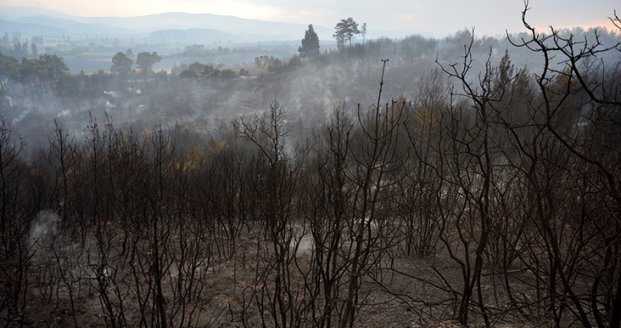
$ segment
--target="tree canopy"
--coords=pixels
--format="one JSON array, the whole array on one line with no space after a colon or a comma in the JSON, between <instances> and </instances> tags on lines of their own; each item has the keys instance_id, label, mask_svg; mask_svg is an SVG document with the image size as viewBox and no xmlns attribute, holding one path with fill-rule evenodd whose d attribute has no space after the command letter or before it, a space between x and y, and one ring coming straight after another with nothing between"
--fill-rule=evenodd
<instances>
[{"instance_id":1,"label":"tree canopy","mask_svg":"<svg viewBox=\"0 0 621 328\"><path fill-rule=\"evenodd\" d=\"M306 30L304 39L302 39L302 45L298 49L299 53L302 58L310 58L318 56L320 54L320 50L319 39L316 33L312 24L309 24L307 30Z\"/></svg>"},{"instance_id":2,"label":"tree canopy","mask_svg":"<svg viewBox=\"0 0 621 328\"><path fill-rule=\"evenodd\" d=\"M153 65L161 60L161 57L156 53L158 52L139 52L136 59L136 64L140 70L144 73L146 73L151 72L152 68Z\"/></svg>"},{"instance_id":3,"label":"tree canopy","mask_svg":"<svg viewBox=\"0 0 621 328\"><path fill-rule=\"evenodd\" d=\"M112 61L111 72L124 74L129 73L132 69L134 62L128 55L122 52L118 52L113 56Z\"/></svg>"},{"instance_id":4,"label":"tree canopy","mask_svg":"<svg viewBox=\"0 0 621 328\"><path fill-rule=\"evenodd\" d=\"M19 61L13 57L4 55L0 52L0 78L4 78L19 79L19 72L20 68L19 65Z\"/></svg>"},{"instance_id":5,"label":"tree canopy","mask_svg":"<svg viewBox=\"0 0 621 328\"><path fill-rule=\"evenodd\" d=\"M55 55L43 54L37 59L29 59L23 58L19 67L20 76L22 81L30 83L37 81L44 84L52 85L57 83L69 70L63 59Z\"/></svg>"},{"instance_id":6,"label":"tree canopy","mask_svg":"<svg viewBox=\"0 0 621 328\"><path fill-rule=\"evenodd\" d=\"M336 38L338 48L342 48L345 44L346 40L351 46L351 39L356 35L362 33L358 28L358 23L351 17L350 17L346 19L341 19L335 27L335 32L333 36Z\"/></svg>"}]
</instances>

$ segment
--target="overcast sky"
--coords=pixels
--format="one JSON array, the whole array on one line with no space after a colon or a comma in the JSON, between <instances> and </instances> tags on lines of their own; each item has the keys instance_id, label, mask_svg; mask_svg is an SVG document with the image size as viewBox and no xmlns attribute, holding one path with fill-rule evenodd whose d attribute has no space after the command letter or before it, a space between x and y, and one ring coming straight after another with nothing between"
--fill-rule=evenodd
<instances>
[{"instance_id":1,"label":"overcast sky","mask_svg":"<svg viewBox=\"0 0 621 328\"><path fill-rule=\"evenodd\" d=\"M369 30L388 30L437 35L445 35L461 29L475 27L477 35L492 35L503 34L506 29L510 31L523 31L520 13L523 8L523 0L322 0L103 0L0 0L0 4L42 8L76 16L136 16L167 12L212 13L264 20L312 24L333 27L339 19L352 16L358 23L367 22ZM607 17L612 16L614 9L621 13L621 0L531 0L529 20L535 26L569 27L610 26Z\"/></svg>"}]
</instances>

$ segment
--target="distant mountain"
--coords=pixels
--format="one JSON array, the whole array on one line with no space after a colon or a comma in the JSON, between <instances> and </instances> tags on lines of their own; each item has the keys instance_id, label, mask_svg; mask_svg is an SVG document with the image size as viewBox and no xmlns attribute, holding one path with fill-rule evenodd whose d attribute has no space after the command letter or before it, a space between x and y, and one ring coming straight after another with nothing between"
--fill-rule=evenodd
<instances>
[{"instance_id":1,"label":"distant mountain","mask_svg":"<svg viewBox=\"0 0 621 328\"><path fill-rule=\"evenodd\" d=\"M54 30L59 31L66 35L126 35L131 33L129 31L94 23L84 22L79 19L71 18L65 18L49 16L30 16L19 19L16 23L29 24L40 26L44 26L46 30L41 33L45 33Z\"/></svg>"},{"instance_id":2,"label":"distant mountain","mask_svg":"<svg viewBox=\"0 0 621 328\"><path fill-rule=\"evenodd\" d=\"M101 17L85 18L86 21L90 22L127 30L146 32L153 32L159 30L164 30L195 29L200 28L205 29L220 30L224 32L242 35L253 35L260 40L293 40L303 38L304 32L307 26L302 24L296 24L277 22L272 22L241 18L233 16L226 16L210 14L199 14L181 13L177 12L125 18L115 17ZM326 37L331 37L331 30L317 26L316 31L319 33L324 33Z\"/></svg>"},{"instance_id":3,"label":"distant mountain","mask_svg":"<svg viewBox=\"0 0 621 328\"><path fill-rule=\"evenodd\" d=\"M38 10L29 11L25 8L13 9L4 12L4 7L0 7L0 32L6 32L10 33L16 31L20 32L23 36L45 36L49 37L70 36L86 36L101 35L120 36L133 35L134 33L124 30L95 23L86 22L80 18L59 14L54 12ZM11 11L17 13L17 16L10 16ZM26 15L30 13L39 15Z\"/></svg>"},{"instance_id":4,"label":"distant mountain","mask_svg":"<svg viewBox=\"0 0 621 328\"><path fill-rule=\"evenodd\" d=\"M23 35L31 36L34 35L43 35L52 36L65 35L68 30L54 26L36 23L20 22L11 21L3 19L0 19L0 32L4 33L6 32L10 33L15 31L19 31Z\"/></svg>"},{"instance_id":5,"label":"distant mountain","mask_svg":"<svg viewBox=\"0 0 621 328\"><path fill-rule=\"evenodd\" d=\"M149 40L155 43L168 43L191 44L204 44L215 43L242 42L253 41L252 37L224 32L220 30L210 29L195 28L193 29L188 29L182 30L178 29L168 30L161 30L153 32L149 34Z\"/></svg>"},{"instance_id":6,"label":"distant mountain","mask_svg":"<svg viewBox=\"0 0 621 328\"><path fill-rule=\"evenodd\" d=\"M152 41L178 37L202 43L225 41L240 42L296 40L302 39L307 26L303 24L296 24L264 21L227 16L208 14L166 13L135 17L74 17L50 11L32 8L0 6L0 32L6 32L19 31L27 35L55 36L62 35L81 36L104 35L112 37L119 36L149 36ZM321 38L331 39L332 29L316 26L315 29Z\"/></svg>"},{"instance_id":7,"label":"distant mountain","mask_svg":"<svg viewBox=\"0 0 621 328\"><path fill-rule=\"evenodd\" d=\"M6 6L0 6L0 19L5 20L16 20L27 17L38 16L46 16L64 18L71 18L71 16L50 10L36 8L30 7Z\"/></svg>"}]
</instances>

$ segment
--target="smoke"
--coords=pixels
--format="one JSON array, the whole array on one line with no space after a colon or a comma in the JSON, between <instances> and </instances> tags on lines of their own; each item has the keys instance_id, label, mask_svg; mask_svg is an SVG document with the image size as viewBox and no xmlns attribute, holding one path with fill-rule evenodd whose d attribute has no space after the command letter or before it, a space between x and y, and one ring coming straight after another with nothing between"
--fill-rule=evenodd
<instances>
[{"instance_id":1,"label":"smoke","mask_svg":"<svg viewBox=\"0 0 621 328\"><path fill-rule=\"evenodd\" d=\"M49 243L54 240L58 233L58 226L61 220L59 216L55 212L51 210L41 210L36 216L32 223L28 238L30 245L35 247L39 246L43 246Z\"/></svg>"},{"instance_id":2,"label":"smoke","mask_svg":"<svg viewBox=\"0 0 621 328\"><path fill-rule=\"evenodd\" d=\"M363 110L376 103L381 67L380 59L390 59L386 71L382 103L404 96L410 98L418 96L426 76L439 67L436 61L448 67L463 62L464 45L472 40L470 32L463 31L442 40L428 39L418 36L397 40L381 39L324 55L316 61L297 60L297 64L286 66L279 70L235 77L212 77L187 78L159 73L147 78L135 76L128 79L101 73L73 76L68 84L58 86L55 91L39 87L21 85L5 81L3 89L5 97L0 109L5 119L12 123L14 132L23 138L26 156L46 146L54 125L53 120L58 118L69 132L78 135L82 134L91 116L101 123L109 115L117 128L131 128L139 133L146 127L160 126L168 128L180 125L207 135L217 135L221 127L242 115L255 113L268 109L270 101L277 100L285 111L287 119L297 138L307 138L306 130L325 122L334 109L344 103L354 112L359 104ZM489 56L490 63L497 64L507 48L514 67L540 67L540 56L523 48L514 48L505 39L484 38L474 40L470 77L476 81ZM261 71L259 67L247 68L252 71Z\"/></svg>"}]
</instances>

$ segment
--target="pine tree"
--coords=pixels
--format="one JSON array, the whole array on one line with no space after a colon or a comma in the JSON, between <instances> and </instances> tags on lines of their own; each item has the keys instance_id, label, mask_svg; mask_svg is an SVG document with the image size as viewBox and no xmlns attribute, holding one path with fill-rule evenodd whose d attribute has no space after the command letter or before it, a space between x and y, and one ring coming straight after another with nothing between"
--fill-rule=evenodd
<instances>
[{"instance_id":1,"label":"pine tree","mask_svg":"<svg viewBox=\"0 0 621 328\"><path fill-rule=\"evenodd\" d=\"M158 63L161 59L161 57L156 53L158 52L142 52L138 53L136 58L135 63L141 71L145 74L146 74L150 73L154 64Z\"/></svg>"},{"instance_id":2,"label":"pine tree","mask_svg":"<svg viewBox=\"0 0 621 328\"><path fill-rule=\"evenodd\" d=\"M111 72L126 74L130 72L134 63L134 61L125 54L121 52L118 52L113 56L112 61Z\"/></svg>"},{"instance_id":3,"label":"pine tree","mask_svg":"<svg viewBox=\"0 0 621 328\"><path fill-rule=\"evenodd\" d=\"M319 40L317 35L311 23L306 31L304 39L302 39L302 45L298 49L299 54L303 58L312 58L317 57L320 53L320 49Z\"/></svg>"},{"instance_id":4,"label":"pine tree","mask_svg":"<svg viewBox=\"0 0 621 328\"><path fill-rule=\"evenodd\" d=\"M351 46L351 40L353 36L361 33L358 27L358 23L354 21L352 17L345 19L341 19L341 21L337 24L335 28L335 32L333 36L337 39L337 46L340 50L345 44L345 41L348 41Z\"/></svg>"}]
</instances>

